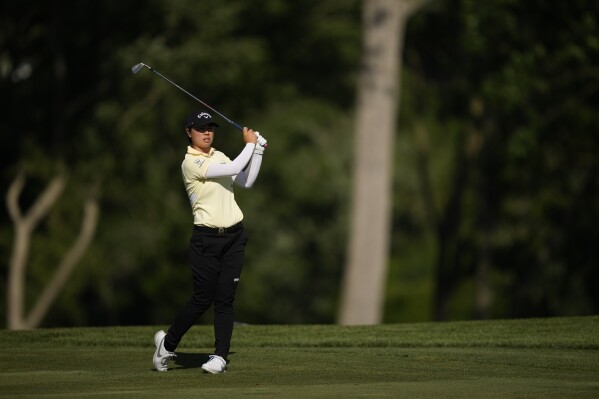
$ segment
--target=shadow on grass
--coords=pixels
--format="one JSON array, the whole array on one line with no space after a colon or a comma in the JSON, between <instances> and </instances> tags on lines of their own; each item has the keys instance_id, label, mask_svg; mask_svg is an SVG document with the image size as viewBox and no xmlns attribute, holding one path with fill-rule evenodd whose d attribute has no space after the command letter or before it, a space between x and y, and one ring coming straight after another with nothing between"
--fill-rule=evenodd
<instances>
[{"instance_id":1,"label":"shadow on grass","mask_svg":"<svg viewBox=\"0 0 599 399\"><path fill-rule=\"evenodd\" d=\"M213 353L196 353L176 352L177 356L172 360L173 370L182 369L199 368L205 363L209 360L209 356ZM229 356L233 354L235 352L230 352ZM230 363L230 356L227 362Z\"/></svg>"}]
</instances>

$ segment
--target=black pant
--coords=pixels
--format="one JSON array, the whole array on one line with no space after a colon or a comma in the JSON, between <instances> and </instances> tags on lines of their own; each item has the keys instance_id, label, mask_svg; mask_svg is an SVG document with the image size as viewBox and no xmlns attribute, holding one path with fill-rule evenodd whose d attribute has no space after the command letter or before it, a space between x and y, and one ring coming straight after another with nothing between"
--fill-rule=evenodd
<instances>
[{"instance_id":1,"label":"black pant","mask_svg":"<svg viewBox=\"0 0 599 399\"><path fill-rule=\"evenodd\" d=\"M189 245L189 256L193 277L193 292L191 298L175 318L165 338L165 350L174 351L184 335L209 308L214 304L214 312L215 354L226 359L229 352L234 320L234 311L233 307L235 295L243 265L247 240L247 235L243 226L239 224L220 232L216 229L195 226Z\"/></svg>"}]
</instances>

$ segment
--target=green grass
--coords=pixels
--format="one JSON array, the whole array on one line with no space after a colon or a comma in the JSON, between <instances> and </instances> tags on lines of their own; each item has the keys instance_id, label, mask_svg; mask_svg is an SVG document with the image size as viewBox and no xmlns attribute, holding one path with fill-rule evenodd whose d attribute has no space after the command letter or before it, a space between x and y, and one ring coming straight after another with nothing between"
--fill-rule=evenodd
<instances>
[{"instance_id":1,"label":"green grass","mask_svg":"<svg viewBox=\"0 0 599 399\"><path fill-rule=\"evenodd\" d=\"M213 339L211 326L196 326L186 335L178 350L178 356L166 373L152 372L153 334L159 327L134 327L47 329L20 332L0 331L3 348L0 358L0 398L231 398L244 397L269 398L599 398L599 316L584 317L466 322L399 324L370 327L345 327L329 325L275 326L236 326L228 372L222 375L203 375L199 367L211 352Z\"/></svg>"}]
</instances>

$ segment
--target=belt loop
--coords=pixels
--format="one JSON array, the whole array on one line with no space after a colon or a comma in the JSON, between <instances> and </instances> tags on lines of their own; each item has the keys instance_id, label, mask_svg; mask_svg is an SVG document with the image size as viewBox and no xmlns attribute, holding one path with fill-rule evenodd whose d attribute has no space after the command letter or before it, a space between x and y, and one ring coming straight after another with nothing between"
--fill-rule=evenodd
<instances>
[{"instance_id":1,"label":"belt loop","mask_svg":"<svg viewBox=\"0 0 599 399\"><path fill-rule=\"evenodd\" d=\"M218 234L224 234L225 230L225 228L221 227L219 227L218 230Z\"/></svg>"}]
</instances>

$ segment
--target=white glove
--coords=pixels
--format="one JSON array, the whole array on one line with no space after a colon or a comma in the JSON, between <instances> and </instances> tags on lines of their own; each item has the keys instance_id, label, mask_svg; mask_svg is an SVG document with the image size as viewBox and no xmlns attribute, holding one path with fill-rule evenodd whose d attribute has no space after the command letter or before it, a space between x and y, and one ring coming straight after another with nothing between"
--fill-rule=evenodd
<instances>
[{"instance_id":1,"label":"white glove","mask_svg":"<svg viewBox=\"0 0 599 399\"><path fill-rule=\"evenodd\" d=\"M260 134L257 130L255 133L255 134L257 138L257 146L259 146L263 147L262 150L263 153L264 148L267 147L267 140L262 136Z\"/></svg>"}]
</instances>

